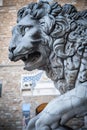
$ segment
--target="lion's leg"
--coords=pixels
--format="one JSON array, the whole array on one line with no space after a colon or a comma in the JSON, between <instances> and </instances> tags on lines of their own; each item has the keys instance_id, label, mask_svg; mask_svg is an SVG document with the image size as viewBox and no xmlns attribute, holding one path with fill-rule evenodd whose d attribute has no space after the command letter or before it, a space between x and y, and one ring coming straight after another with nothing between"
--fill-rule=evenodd
<instances>
[{"instance_id":1,"label":"lion's leg","mask_svg":"<svg viewBox=\"0 0 87 130\"><path fill-rule=\"evenodd\" d=\"M37 121L36 120L35 126L36 130L54 130L59 127L58 122L58 121L60 118L60 116L58 115L51 115L51 113L44 111L43 111L41 115Z\"/></svg>"},{"instance_id":2,"label":"lion's leg","mask_svg":"<svg viewBox=\"0 0 87 130\"><path fill-rule=\"evenodd\" d=\"M77 117L80 117L81 114L81 116L84 115L87 111L87 105L85 105L80 107L79 107L72 110L64 114L61 119L60 124L63 125L67 123L70 119L77 115Z\"/></svg>"},{"instance_id":3,"label":"lion's leg","mask_svg":"<svg viewBox=\"0 0 87 130\"><path fill-rule=\"evenodd\" d=\"M36 130L51 130L49 126L45 124L41 123L42 122L38 119L35 124L36 128Z\"/></svg>"},{"instance_id":4,"label":"lion's leg","mask_svg":"<svg viewBox=\"0 0 87 130\"><path fill-rule=\"evenodd\" d=\"M42 121L38 119L36 122L35 127L36 125L36 130L74 130L71 128L66 126L62 126L58 125L57 121L56 123L53 123L52 127L51 125L43 124L43 122L40 122Z\"/></svg>"},{"instance_id":5,"label":"lion's leg","mask_svg":"<svg viewBox=\"0 0 87 130\"><path fill-rule=\"evenodd\" d=\"M77 116L87 111L87 89L85 85L83 86L79 84L79 86L78 86L72 90L68 92L63 95L60 95L62 96L56 98L49 103L43 111L40 117L39 118L37 124L36 122L37 129L35 130L42 130L37 128L42 128L42 127L46 126L46 125L51 127L53 123L54 124L56 122L58 122L60 126L61 125L65 125L67 121L68 121L75 116Z\"/></svg>"},{"instance_id":6,"label":"lion's leg","mask_svg":"<svg viewBox=\"0 0 87 130\"><path fill-rule=\"evenodd\" d=\"M30 120L26 129L27 130L36 130L35 127L35 123L38 119L40 115L39 113L37 116L36 116Z\"/></svg>"}]
</instances>

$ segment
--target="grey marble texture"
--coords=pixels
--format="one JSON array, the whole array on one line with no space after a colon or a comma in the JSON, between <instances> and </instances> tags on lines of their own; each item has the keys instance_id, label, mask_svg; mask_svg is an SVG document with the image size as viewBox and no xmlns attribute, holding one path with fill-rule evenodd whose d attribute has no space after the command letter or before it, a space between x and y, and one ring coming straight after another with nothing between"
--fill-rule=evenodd
<instances>
[{"instance_id":1,"label":"grey marble texture","mask_svg":"<svg viewBox=\"0 0 87 130\"><path fill-rule=\"evenodd\" d=\"M56 98L49 103L43 111L39 115L32 119L30 121L28 125L27 130L71 130L71 128L69 128L65 127L66 123L71 119L74 117L84 116L87 112L87 10L81 11L77 11L77 10L73 5L67 4L63 6L60 5L56 2L39 1L36 3L31 3L28 5L20 9L17 14L17 24L13 27L12 34L12 38L9 47L9 57L11 61L15 61L21 60L23 61L25 65L24 69L31 71L35 69L44 70L49 78L53 81L56 88L61 92L61 96Z\"/></svg>"}]
</instances>

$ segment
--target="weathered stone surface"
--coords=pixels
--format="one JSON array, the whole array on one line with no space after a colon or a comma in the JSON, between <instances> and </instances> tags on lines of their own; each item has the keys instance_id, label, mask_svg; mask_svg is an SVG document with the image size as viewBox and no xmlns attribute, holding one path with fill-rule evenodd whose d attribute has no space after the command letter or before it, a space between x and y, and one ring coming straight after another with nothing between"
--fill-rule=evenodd
<instances>
[{"instance_id":1,"label":"weathered stone surface","mask_svg":"<svg viewBox=\"0 0 87 130\"><path fill-rule=\"evenodd\" d=\"M79 117L83 115L84 116L87 111L87 70L85 66L87 65L87 60L86 56L87 48L86 49L87 43L87 10L81 11L77 11L77 10L74 5L66 4L62 6L55 2L44 1L44 0L36 3L32 3L20 9L17 14L17 23L14 27L12 31L12 38L9 47L9 60L17 62L15 61L21 60L23 61L25 65L24 69L30 71L37 69L43 70L46 71L47 76L54 82L56 88L60 88L59 89L62 94L61 96L56 98L50 102L42 112L41 114L30 120L28 125L27 130L31 130L36 129L41 130L64 130L70 130L70 128L66 127L65 126L68 121L74 117ZM63 82L60 81L62 80ZM57 84L59 83L60 85Z\"/></svg>"},{"instance_id":2,"label":"weathered stone surface","mask_svg":"<svg viewBox=\"0 0 87 130\"><path fill-rule=\"evenodd\" d=\"M35 113L35 109L40 103L48 101L46 102L48 102L53 98L56 96L50 97L52 96L43 97L43 96L39 98L37 97L22 97L22 95L20 93L20 80L21 74L24 74L28 72L22 70L22 66L15 66L18 65L20 63L21 65L21 62L15 63L10 62L8 59L8 46L11 36L11 32L12 26L14 26L16 22L16 14L19 8L20 8L24 5L28 4L29 2L29 0L4 0L4 7L0 7L0 79L2 79L3 83L2 96L0 99L0 126L2 126L4 130L17 130L16 126L17 127L19 126L15 125L16 120L19 119L20 122L22 120L21 109L20 105L22 101L25 102L31 103L32 104L31 113L31 117L34 117ZM62 5L66 4L64 3L69 3L73 4L80 10L87 9L87 1L85 0L76 0L75 2L72 0L58 0L58 2ZM10 113L12 118L11 118L8 120L7 116L5 116L5 113ZM22 100L18 103L14 102L15 99L20 100L18 99ZM19 111L13 111L13 110L15 106L18 106L17 110ZM20 116L18 119L16 115L18 115ZM10 126L9 128L7 124L10 124ZM79 122L78 125L80 124ZM31 0L30 2L32 2ZM1 127L0 129L2 129ZM21 130L21 128L19 129Z\"/></svg>"}]
</instances>

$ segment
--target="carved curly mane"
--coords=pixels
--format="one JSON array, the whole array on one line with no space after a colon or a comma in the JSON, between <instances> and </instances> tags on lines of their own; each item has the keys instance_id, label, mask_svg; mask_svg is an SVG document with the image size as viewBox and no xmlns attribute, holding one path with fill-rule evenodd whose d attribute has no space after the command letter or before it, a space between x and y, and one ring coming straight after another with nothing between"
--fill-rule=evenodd
<instances>
[{"instance_id":1,"label":"carved curly mane","mask_svg":"<svg viewBox=\"0 0 87 130\"><path fill-rule=\"evenodd\" d=\"M24 17L27 15L32 15L33 18L38 19L39 19L48 14L49 14L56 18L56 16L60 15L64 15L63 16L68 14L68 17L72 17L71 18L76 20L80 18L80 19L83 18L87 18L87 10L81 11L77 11L77 8L76 10L75 6L69 4L65 4L64 6L59 5L57 2L55 2L52 4L50 4L47 2L40 1L39 3L32 3L24 7L18 11L17 18L18 18L17 21L18 22Z\"/></svg>"},{"instance_id":2,"label":"carved curly mane","mask_svg":"<svg viewBox=\"0 0 87 130\"><path fill-rule=\"evenodd\" d=\"M32 3L24 7L18 11L17 18L17 22L19 23L21 19L28 15L29 15L34 19L39 21L41 26L43 37L44 41L43 44L49 46L51 50L51 53L49 58L50 60L50 62L47 68L46 69L47 75L55 82L55 86L59 87L58 88L58 89L62 89L61 92L64 92L70 89L72 89L72 86L76 86L75 85L76 78L78 78L78 71L80 71L81 64L83 64L82 61L84 51L87 44L87 10L81 11L77 11L77 10L74 6L69 4L65 4L64 6L60 6L57 2L50 4L48 2L44 2L42 1L38 3ZM83 77L78 79L82 82L86 81L86 77L84 78L81 73L83 72L81 71L79 78L80 77L82 76ZM87 75L86 72L85 70L85 75ZM59 72L60 74L60 75L58 74ZM64 83L64 88L63 86Z\"/></svg>"}]
</instances>

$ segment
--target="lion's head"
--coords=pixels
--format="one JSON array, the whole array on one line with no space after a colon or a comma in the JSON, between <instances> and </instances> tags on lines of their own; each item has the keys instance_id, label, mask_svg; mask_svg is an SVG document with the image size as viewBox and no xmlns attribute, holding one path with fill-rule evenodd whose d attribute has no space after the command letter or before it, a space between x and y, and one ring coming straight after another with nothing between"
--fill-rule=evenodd
<instances>
[{"instance_id":1,"label":"lion's head","mask_svg":"<svg viewBox=\"0 0 87 130\"><path fill-rule=\"evenodd\" d=\"M12 37L11 42L9 48L9 56L10 60L14 61L23 60L25 64L25 69L30 70L32 70L38 68L40 69L43 66L47 64L49 55L50 55L50 50L51 52L49 45L52 41L50 40L52 40L45 32L49 33L53 26L54 25L50 23L50 28L47 27L49 23L55 19L51 18L50 17L52 16L47 16L45 15L49 13L50 7L48 3L46 3L40 2L39 4L35 3L30 4L27 6L19 10L18 13L17 25L14 27L13 28L12 33ZM46 27L44 29L44 23ZM44 16L44 20L43 18ZM45 23L46 21L46 25ZM51 19L53 20L50 20Z\"/></svg>"},{"instance_id":2,"label":"lion's head","mask_svg":"<svg viewBox=\"0 0 87 130\"><path fill-rule=\"evenodd\" d=\"M41 29L39 21L32 18L32 17L28 15L26 16L21 20L18 23L13 29L12 32L13 34L9 49L10 50L9 57L12 61L16 61L20 60L20 59L24 61L25 65L25 69L29 70L34 69L39 68L39 67L44 65L46 61L47 57L48 56L50 52L49 48L46 48L45 50L45 45L42 43L45 41L43 41Z\"/></svg>"},{"instance_id":3,"label":"lion's head","mask_svg":"<svg viewBox=\"0 0 87 130\"><path fill-rule=\"evenodd\" d=\"M53 50L53 43L57 38L55 37L62 37L69 29L70 24L69 26L67 22L67 21L64 20L64 17L60 16L59 15L60 19L56 18L61 12L64 13L65 7L62 8L58 3L49 4L48 2L43 2L43 1L36 3L32 3L23 8L18 11L17 20L17 24L14 28L13 26L12 35L12 37L11 42L9 48L9 56L10 60L15 61L22 59L25 63L25 69L30 70L36 69L36 68L40 69L43 66L49 63L48 56L49 58L50 54ZM62 40L60 38L59 42L65 42ZM56 22L58 23L59 21L59 24L55 24ZM74 12L76 11L74 8ZM69 7L72 8L73 6Z\"/></svg>"}]
</instances>

